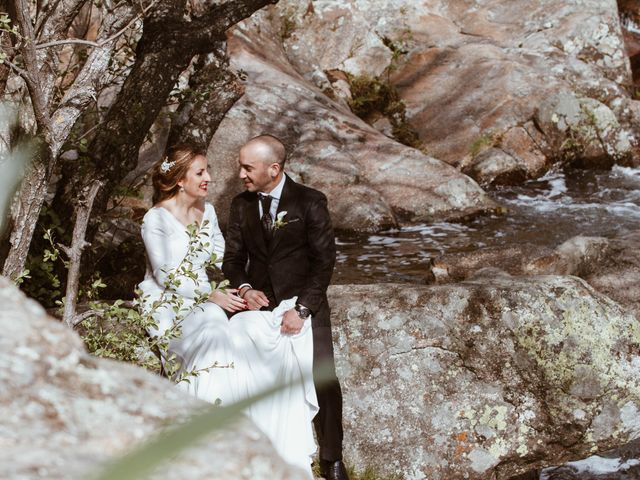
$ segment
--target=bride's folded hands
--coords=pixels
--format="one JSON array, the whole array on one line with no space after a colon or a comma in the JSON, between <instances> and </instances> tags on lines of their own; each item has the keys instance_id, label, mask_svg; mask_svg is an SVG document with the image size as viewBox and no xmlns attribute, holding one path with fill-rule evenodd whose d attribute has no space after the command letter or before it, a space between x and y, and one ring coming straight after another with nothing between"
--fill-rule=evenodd
<instances>
[{"instance_id":1,"label":"bride's folded hands","mask_svg":"<svg viewBox=\"0 0 640 480\"><path fill-rule=\"evenodd\" d=\"M210 293L208 299L211 302L216 304L228 312L236 312L248 309L247 308L246 301L236 295L237 291L236 289L226 289L224 290L216 290Z\"/></svg>"}]
</instances>

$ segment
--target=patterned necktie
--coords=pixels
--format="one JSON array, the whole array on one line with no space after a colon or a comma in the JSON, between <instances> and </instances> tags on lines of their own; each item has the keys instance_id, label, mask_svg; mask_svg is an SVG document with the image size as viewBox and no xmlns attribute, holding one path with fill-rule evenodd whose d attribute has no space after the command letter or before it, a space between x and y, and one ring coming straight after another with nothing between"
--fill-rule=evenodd
<instances>
[{"instance_id":1,"label":"patterned necktie","mask_svg":"<svg viewBox=\"0 0 640 480\"><path fill-rule=\"evenodd\" d=\"M272 231L273 221L270 213L270 209L271 203L273 199L270 195L260 194L259 196L262 208L262 212L261 222L263 233L265 240L269 243L272 237Z\"/></svg>"}]
</instances>

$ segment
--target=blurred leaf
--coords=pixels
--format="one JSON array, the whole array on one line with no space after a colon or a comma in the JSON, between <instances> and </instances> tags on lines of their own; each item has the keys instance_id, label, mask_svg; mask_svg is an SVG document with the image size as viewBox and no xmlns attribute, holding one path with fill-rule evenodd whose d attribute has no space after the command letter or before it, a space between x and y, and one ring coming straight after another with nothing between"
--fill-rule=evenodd
<instances>
[{"instance_id":1,"label":"blurred leaf","mask_svg":"<svg viewBox=\"0 0 640 480\"><path fill-rule=\"evenodd\" d=\"M5 230L9 209L15 192L18 187L31 158L33 154L33 144L29 142L23 142L11 150L7 150L5 146L0 147L0 169L3 173L0 176L0 234ZM9 125L15 123L16 114L10 107L5 104L0 104L0 124Z\"/></svg>"},{"instance_id":2,"label":"blurred leaf","mask_svg":"<svg viewBox=\"0 0 640 480\"><path fill-rule=\"evenodd\" d=\"M239 418L246 408L286 388L289 384L277 385L249 398L228 406L212 405L202 412L194 415L185 423L164 431L155 438L142 445L131 453L116 461L106 468L95 480L139 480L151 474L152 470L168 459L174 459L179 453L209 434L221 430ZM333 376L332 368L321 368L316 371L315 377L318 382L329 381Z\"/></svg>"}]
</instances>

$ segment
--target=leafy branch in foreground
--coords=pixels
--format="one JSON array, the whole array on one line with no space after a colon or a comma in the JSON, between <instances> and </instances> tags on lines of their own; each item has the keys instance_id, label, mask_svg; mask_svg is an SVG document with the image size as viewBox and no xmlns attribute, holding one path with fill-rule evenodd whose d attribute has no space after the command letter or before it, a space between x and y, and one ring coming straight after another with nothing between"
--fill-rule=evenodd
<instances>
[{"instance_id":1,"label":"leafy branch in foreground","mask_svg":"<svg viewBox=\"0 0 640 480\"><path fill-rule=\"evenodd\" d=\"M214 363L206 367L184 370L177 357L169 352L170 341L180 338L182 322L190 315L203 309L203 305L208 301L209 293L196 291L195 299L186 299L177 293L182 281L198 282L198 277L193 268L196 258L210 247L207 232L209 221L205 220L199 228L194 224L188 227L189 241L187 251L180 264L170 271L165 270L166 279L161 295L154 301L140 295L133 301L117 300L113 302L99 301L101 290L107 286L97 272L79 292L86 303L85 310L76 314L71 322L83 339L88 351L94 355L136 364L157 373L162 373L177 382L186 381L214 368L234 368L233 364ZM38 288L59 294L60 280L55 272L56 264L67 269L69 263L64 257L60 244L56 241L54 229L46 229L43 236L45 243L42 258L37 261L38 269L24 270L18 280L25 287L32 290L37 286L30 281L32 273L38 273L38 281L45 284ZM157 335L150 335L149 332L158 331L158 317L164 312L171 312L172 322L167 330ZM229 281L210 282L211 291L226 289ZM204 267L215 270L216 255L212 253ZM64 308L66 299L51 299L60 309ZM47 275L42 277L42 271Z\"/></svg>"},{"instance_id":2,"label":"leafy branch in foreground","mask_svg":"<svg viewBox=\"0 0 640 480\"><path fill-rule=\"evenodd\" d=\"M207 228L210 222L206 219L199 228L196 224L192 224L187 227L189 240L186 254L176 268L169 271L165 269L166 278L163 291L158 299L149 304L149 298L138 295L137 305L143 324L150 325L153 330L158 330L157 316L162 314L163 310L173 312L172 324L167 330L148 339L150 350L156 352L162 364L162 371L170 378L177 382L186 381L213 368L233 368L233 364L220 364L216 362L209 366L204 368L185 370L176 356L170 352L169 346L171 341L180 337L182 333L182 323L190 315L199 310L203 311L203 306L208 300L210 293L195 290L196 296L193 300L186 299L177 293L183 278L189 279L197 285L199 276L193 271L194 262L200 254L210 247L210 243L206 239L208 235ZM211 291L223 290L230 284L226 280L219 283L210 282ZM218 257L213 252L204 266L205 269L214 267Z\"/></svg>"},{"instance_id":3,"label":"leafy branch in foreground","mask_svg":"<svg viewBox=\"0 0 640 480\"><path fill-rule=\"evenodd\" d=\"M2 170L2 175L0 175L0 236L2 235L7 224L6 220L8 215L13 196L21 181L33 155L34 146L36 142L35 141L23 141L12 149L4 146L0 146L0 167ZM0 124L12 126L15 122L17 112L16 107L10 107L8 102L0 103Z\"/></svg>"}]
</instances>

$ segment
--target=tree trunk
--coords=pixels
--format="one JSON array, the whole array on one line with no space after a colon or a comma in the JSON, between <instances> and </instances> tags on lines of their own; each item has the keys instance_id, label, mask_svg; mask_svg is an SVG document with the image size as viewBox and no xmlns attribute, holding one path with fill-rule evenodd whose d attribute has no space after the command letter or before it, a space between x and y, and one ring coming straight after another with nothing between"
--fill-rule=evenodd
<instances>
[{"instance_id":1,"label":"tree trunk","mask_svg":"<svg viewBox=\"0 0 640 480\"><path fill-rule=\"evenodd\" d=\"M56 87L56 77L51 72L56 69L46 61L49 56L37 57L34 52L37 40L34 33L27 24L30 21L22 20L22 29L30 40L22 49L30 51L26 56L29 75L30 95L34 105L38 131L42 140L38 145L36 157L22 182L20 191L15 199L11 214L11 232L9 238L10 246L5 259L2 274L14 278L23 271L29 249L39 215L47 193L51 174L54 170L57 158L76 121L90 103L94 102L101 83L101 79L108 68L115 41L101 47L93 49L73 83L66 92L56 110L51 115L48 104ZM70 24L84 2L77 0L66 0L66 5L70 10L60 12L69 16L50 16L50 28L41 27L46 38L51 41L53 32L64 31L64 26ZM128 23L135 13L128 8L122 10L105 23L101 32L101 37L107 38ZM46 75L39 77L38 71L47 71ZM24 7L20 2L16 2L17 7Z\"/></svg>"},{"instance_id":2,"label":"tree trunk","mask_svg":"<svg viewBox=\"0 0 640 480\"><path fill-rule=\"evenodd\" d=\"M233 72L228 69L228 58L226 54L226 42L220 42L212 53L200 57L196 65L194 74L190 77L189 86L193 94L191 98L200 99L196 102L188 101L183 102L175 115L168 141L169 146L181 143L191 144L206 150L211 139L227 112L244 93L244 87Z\"/></svg>"},{"instance_id":3,"label":"tree trunk","mask_svg":"<svg viewBox=\"0 0 640 480\"><path fill-rule=\"evenodd\" d=\"M258 0L230 1L224 4L210 6L206 13L195 19L183 19L183 10L176 7L176 3L165 0L154 13L145 20L143 35L137 47L135 63L116 101L109 111L104 125L89 148L95 164L95 172L104 183L104 188L99 194L94 207L98 215L106 210L108 198L126 175L136 167L140 148L147 133L176 83L179 76L187 67L194 56L214 51L226 40L226 30L268 4L275 4L279 0ZM218 81L221 86L234 87L219 97L227 106L217 110L222 111L219 122L238 96L238 89L227 74ZM200 144L208 143L215 129L199 127L204 135L209 135L199 140ZM215 93L211 101L206 104L210 108L216 99ZM225 65L225 61L218 58L218 65ZM217 69L212 66L211 74Z\"/></svg>"},{"instance_id":4,"label":"tree trunk","mask_svg":"<svg viewBox=\"0 0 640 480\"><path fill-rule=\"evenodd\" d=\"M75 327L76 307L79 289L80 273L80 263L83 249L89 244L85 241L85 236L90 215L95 197L101 185L99 182L95 182L85 189L77 200L76 207L75 223L73 232L71 246L62 248L69 259L69 270L67 279L65 299L63 317L63 321L71 328Z\"/></svg>"},{"instance_id":5,"label":"tree trunk","mask_svg":"<svg viewBox=\"0 0 640 480\"><path fill-rule=\"evenodd\" d=\"M104 211L108 197L126 174L137 166L138 153L147 133L176 83L180 74L190 63L192 56L179 45L172 47L165 45L160 41L145 41L144 34L136 53L136 61L115 102L112 106L102 127L88 149L94 161L96 175L104 181L104 187L96 200L96 208L100 211Z\"/></svg>"},{"instance_id":6,"label":"tree trunk","mask_svg":"<svg viewBox=\"0 0 640 480\"><path fill-rule=\"evenodd\" d=\"M22 186L18 195L13 204L10 240L10 248L3 267L2 275L14 279L23 271L29 249L43 202L47 191L49 175L48 170L48 150L42 141L38 149L38 153L22 182Z\"/></svg>"}]
</instances>

